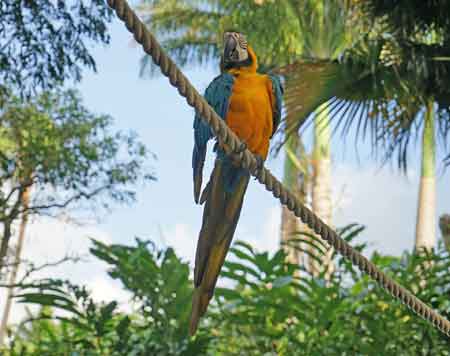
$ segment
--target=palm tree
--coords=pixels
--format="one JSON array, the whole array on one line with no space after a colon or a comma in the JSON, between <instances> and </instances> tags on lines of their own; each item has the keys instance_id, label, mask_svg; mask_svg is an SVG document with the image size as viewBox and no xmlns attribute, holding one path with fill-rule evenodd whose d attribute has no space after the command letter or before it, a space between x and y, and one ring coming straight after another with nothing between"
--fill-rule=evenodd
<instances>
[{"instance_id":1,"label":"palm tree","mask_svg":"<svg viewBox=\"0 0 450 356\"><path fill-rule=\"evenodd\" d=\"M418 250L422 248L430 249L436 246L436 170L435 166L436 156L436 133L440 134L441 138L445 138L447 134L449 125L449 109L450 103L448 99L450 66L447 61L450 53L450 24L447 17L443 15L450 10L450 5L443 2L424 1L416 8L410 4L401 9L393 4L384 4L379 1L366 1L366 9L372 10L373 21L387 15L387 25L394 40L389 43L387 53L394 57L394 63L400 68L405 64L416 72L412 75L404 70L402 74L403 83L419 98L420 105L409 105L411 113L405 127L412 128L415 123L415 130L406 130L399 129L400 142L408 142L412 131L422 132L421 173L417 211L415 245ZM406 166L406 156L400 161ZM396 140L397 133L393 132L392 137Z\"/></svg>"},{"instance_id":2,"label":"palm tree","mask_svg":"<svg viewBox=\"0 0 450 356\"><path fill-rule=\"evenodd\" d=\"M356 44L345 51L339 61L325 60L314 63L303 60L281 69L288 77L287 94L288 109L292 118L296 118L292 130L298 129L321 104L329 103L332 119L336 120L345 133L352 124L356 126L357 138L363 138L369 130L375 147L383 150L385 159L393 158L396 153L399 167L406 172L408 147L414 137L422 132L422 171L416 233L416 248L432 248L435 243L435 135L441 137L444 149L448 149L445 144L450 126L450 92L448 80L450 72L450 25L447 17L442 15L446 10L440 2L424 1L417 9L413 6L400 7L398 3L388 3L381 1L361 1L353 0L354 12L359 12L360 17L368 22L357 27L366 29ZM308 88L302 83L315 66L321 77L313 88ZM305 100L306 90L313 91L314 95Z\"/></svg>"},{"instance_id":3,"label":"palm tree","mask_svg":"<svg viewBox=\"0 0 450 356\"><path fill-rule=\"evenodd\" d=\"M306 1L290 0L289 4L295 13L300 31L303 36L303 47L302 56L308 58L334 60L349 43L351 39L350 32L347 27L347 12L341 0L312 0ZM328 108L326 104L315 114L314 125L313 168L312 195L312 210L327 223L332 224L331 174L331 140ZM331 271L333 267L331 263L332 250L330 248L322 261ZM315 274L319 273L321 268L315 259L310 259L310 270ZM311 253L318 252L312 248Z\"/></svg>"},{"instance_id":4,"label":"palm tree","mask_svg":"<svg viewBox=\"0 0 450 356\"><path fill-rule=\"evenodd\" d=\"M290 188L291 192L297 196L303 203L307 203L310 184L309 162L309 158L306 153L300 137L297 133L289 137L285 145L285 154L283 180L283 184ZM298 236L299 232L305 231L309 232L309 230L286 206L282 206L280 233L280 241L287 254L288 261L293 264L307 265L307 254L304 253L308 248L300 238L292 245L293 236Z\"/></svg>"},{"instance_id":5,"label":"palm tree","mask_svg":"<svg viewBox=\"0 0 450 356\"><path fill-rule=\"evenodd\" d=\"M415 243L416 249L424 248L429 249L435 247L436 239L435 225L436 213L436 184L435 161L435 130L434 126L435 122L434 115L434 100L429 100L426 107L426 111L424 119L424 123L422 143L422 162L418 204L417 210L416 229L416 236Z\"/></svg>"}]
</instances>

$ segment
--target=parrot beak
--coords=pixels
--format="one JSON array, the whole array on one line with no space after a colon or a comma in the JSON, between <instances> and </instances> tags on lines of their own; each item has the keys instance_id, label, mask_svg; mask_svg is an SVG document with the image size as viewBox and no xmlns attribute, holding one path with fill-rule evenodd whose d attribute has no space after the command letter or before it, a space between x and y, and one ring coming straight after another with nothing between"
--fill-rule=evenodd
<instances>
[{"instance_id":1,"label":"parrot beak","mask_svg":"<svg viewBox=\"0 0 450 356\"><path fill-rule=\"evenodd\" d=\"M237 42L233 36L226 36L224 43L224 61L227 62L238 61L239 59L239 54L237 50L236 51L237 46Z\"/></svg>"}]
</instances>

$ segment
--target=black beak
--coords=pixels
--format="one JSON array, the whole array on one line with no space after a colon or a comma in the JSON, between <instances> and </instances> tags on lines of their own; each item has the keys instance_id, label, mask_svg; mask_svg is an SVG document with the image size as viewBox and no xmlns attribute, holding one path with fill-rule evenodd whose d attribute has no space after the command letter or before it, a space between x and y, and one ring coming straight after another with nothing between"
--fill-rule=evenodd
<instances>
[{"instance_id":1,"label":"black beak","mask_svg":"<svg viewBox=\"0 0 450 356\"><path fill-rule=\"evenodd\" d=\"M226 40L225 44L224 45L224 61L228 61L237 60L237 55L238 55L236 51L237 43L235 39L231 36L229 36Z\"/></svg>"}]
</instances>

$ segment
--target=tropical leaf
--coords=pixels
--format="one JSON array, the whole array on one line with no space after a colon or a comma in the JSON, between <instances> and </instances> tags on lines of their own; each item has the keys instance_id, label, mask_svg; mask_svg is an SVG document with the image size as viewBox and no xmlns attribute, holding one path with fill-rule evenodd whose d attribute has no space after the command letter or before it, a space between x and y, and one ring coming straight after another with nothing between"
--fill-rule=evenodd
<instances>
[{"instance_id":1,"label":"tropical leaf","mask_svg":"<svg viewBox=\"0 0 450 356\"><path fill-rule=\"evenodd\" d=\"M414 138L423 127L424 115L424 107L431 97L436 103L437 131L447 159L449 153L447 145L450 122L449 82L445 79L450 77L450 64L446 61L436 62L434 58L445 58L450 52L450 45L446 44L441 35L434 36L435 40L429 41L433 34L418 34L416 39L398 37L392 24L379 27L373 26L372 30L362 36L350 47L344 50L337 61L332 58L315 60L304 57L291 64L277 68L275 72L284 74L286 83L285 98L286 115L283 122L288 135L295 133L314 117L313 113L325 103L331 120L335 122L335 131L339 129L345 135L349 133L352 126L356 128L356 140L363 139L369 135L375 148L383 153L383 162L395 156L399 167L406 171L409 147ZM386 35L386 31L391 31L391 36Z\"/></svg>"}]
</instances>

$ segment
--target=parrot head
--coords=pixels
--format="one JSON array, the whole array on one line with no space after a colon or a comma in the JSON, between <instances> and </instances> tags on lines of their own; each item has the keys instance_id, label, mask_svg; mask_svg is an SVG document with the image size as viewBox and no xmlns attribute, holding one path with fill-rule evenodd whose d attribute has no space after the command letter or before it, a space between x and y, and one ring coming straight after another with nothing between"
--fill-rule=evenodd
<instances>
[{"instance_id":1,"label":"parrot head","mask_svg":"<svg viewBox=\"0 0 450 356\"><path fill-rule=\"evenodd\" d=\"M251 63L251 59L249 55L248 48L248 44L245 35L239 32L235 31L226 31L223 36L223 40L224 48L222 60L225 69L236 68L236 67L247 66Z\"/></svg>"}]
</instances>

